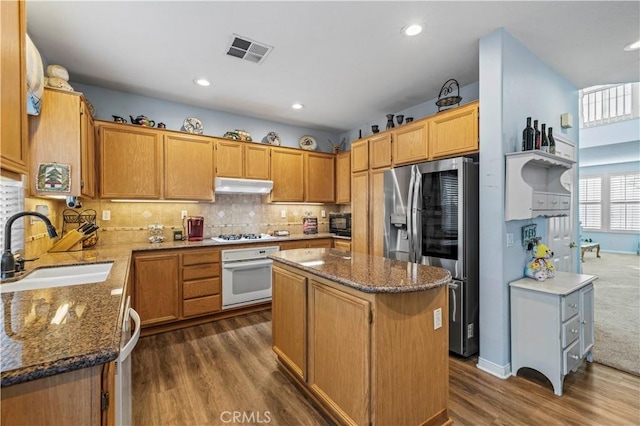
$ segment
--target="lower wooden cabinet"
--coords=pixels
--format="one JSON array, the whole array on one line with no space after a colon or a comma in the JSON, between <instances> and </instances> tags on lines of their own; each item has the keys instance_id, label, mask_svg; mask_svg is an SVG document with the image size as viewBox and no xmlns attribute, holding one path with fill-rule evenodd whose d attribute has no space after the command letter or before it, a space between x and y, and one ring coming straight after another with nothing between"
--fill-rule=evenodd
<instances>
[{"instance_id":1,"label":"lower wooden cabinet","mask_svg":"<svg viewBox=\"0 0 640 426\"><path fill-rule=\"evenodd\" d=\"M333 243L335 249L345 251L351 251L351 242L348 240L338 239L334 239Z\"/></svg>"},{"instance_id":2,"label":"lower wooden cabinet","mask_svg":"<svg viewBox=\"0 0 640 426\"><path fill-rule=\"evenodd\" d=\"M221 302L220 249L206 248L186 251L181 253L182 259L182 296L183 316L184 318L213 313L221 310Z\"/></svg>"},{"instance_id":3,"label":"lower wooden cabinet","mask_svg":"<svg viewBox=\"0 0 640 426\"><path fill-rule=\"evenodd\" d=\"M134 254L134 299L133 304L134 308L140 315L142 327L179 320L180 316L181 304L179 286L179 255L177 251L162 251L157 253Z\"/></svg>"},{"instance_id":4,"label":"lower wooden cabinet","mask_svg":"<svg viewBox=\"0 0 640 426\"><path fill-rule=\"evenodd\" d=\"M319 239L301 240L287 241L279 242L278 245L281 251L294 249L307 248L333 248L333 240L330 238L321 238Z\"/></svg>"}]
</instances>

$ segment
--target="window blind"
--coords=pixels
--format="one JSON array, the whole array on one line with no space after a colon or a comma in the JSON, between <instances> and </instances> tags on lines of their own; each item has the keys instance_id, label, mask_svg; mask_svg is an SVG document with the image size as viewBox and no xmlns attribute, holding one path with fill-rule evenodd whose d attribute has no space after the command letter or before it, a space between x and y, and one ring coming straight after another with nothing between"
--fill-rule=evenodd
<instances>
[{"instance_id":1,"label":"window blind","mask_svg":"<svg viewBox=\"0 0 640 426\"><path fill-rule=\"evenodd\" d=\"M610 192L609 196L610 206L610 229L621 231L640 231L640 173L632 174L610 175Z\"/></svg>"},{"instance_id":2,"label":"window blind","mask_svg":"<svg viewBox=\"0 0 640 426\"><path fill-rule=\"evenodd\" d=\"M600 229L602 221L602 176L595 177L581 178L579 181L579 219L584 229Z\"/></svg>"},{"instance_id":3,"label":"window blind","mask_svg":"<svg viewBox=\"0 0 640 426\"><path fill-rule=\"evenodd\" d=\"M0 240L4 248L5 237L4 233L5 229L5 225L8 218L17 213L24 210L24 186L22 181L17 181L1 178L0 181L0 197L1 201L0 214ZM17 250L24 250L24 233L25 231L24 220L17 220L12 227L12 231L11 248L14 253Z\"/></svg>"}]
</instances>

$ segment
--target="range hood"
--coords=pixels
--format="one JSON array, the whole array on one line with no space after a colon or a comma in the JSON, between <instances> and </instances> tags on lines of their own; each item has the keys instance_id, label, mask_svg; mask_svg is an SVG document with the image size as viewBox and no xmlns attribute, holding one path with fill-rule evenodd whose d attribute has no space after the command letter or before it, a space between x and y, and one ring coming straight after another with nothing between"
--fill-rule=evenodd
<instances>
[{"instance_id":1,"label":"range hood","mask_svg":"<svg viewBox=\"0 0 640 426\"><path fill-rule=\"evenodd\" d=\"M267 180L241 179L236 178L216 177L214 183L214 191L217 193L240 193L263 194L267 194L273 189L273 181Z\"/></svg>"}]
</instances>

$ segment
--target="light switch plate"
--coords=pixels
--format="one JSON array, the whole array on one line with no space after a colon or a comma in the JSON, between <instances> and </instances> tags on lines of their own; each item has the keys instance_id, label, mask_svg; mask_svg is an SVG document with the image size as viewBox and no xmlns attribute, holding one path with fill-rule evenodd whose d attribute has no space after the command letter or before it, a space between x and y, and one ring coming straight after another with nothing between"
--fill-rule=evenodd
<instances>
[{"instance_id":1,"label":"light switch plate","mask_svg":"<svg viewBox=\"0 0 640 426\"><path fill-rule=\"evenodd\" d=\"M110 219L110 210L103 210L102 213L102 220L105 221L109 221Z\"/></svg>"},{"instance_id":2,"label":"light switch plate","mask_svg":"<svg viewBox=\"0 0 640 426\"><path fill-rule=\"evenodd\" d=\"M181 213L181 219L183 219L187 217L188 216L188 212L186 210L182 210Z\"/></svg>"},{"instance_id":3,"label":"light switch plate","mask_svg":"<svg viewBox=\"0 0 640 426\"><path fill-rule=\"evenodd\" d=\"M442 327L442 310L443 309L439 308L433 311L434 321L434 330L438 329Z\"/></svg>"},{"instance_id":4,"label":"light switch plate","mask_svg":"<svg viewBox=\"0 0 640 426\"><path fill-rule=\"evenodd\" d=\"M281 210L281 218L285 218L287 217L286 210Z\"/></svg>"},{"instance_id":5,"label":"light switch plate","mask_svg":"<svg viewBox=\"0 0 640 426\"><path fill-rule=\"evenodd\" d=\"M321 210L321 217L324 218L326 217L326 212L325 210Z\"/></svg>"}]
</instances>

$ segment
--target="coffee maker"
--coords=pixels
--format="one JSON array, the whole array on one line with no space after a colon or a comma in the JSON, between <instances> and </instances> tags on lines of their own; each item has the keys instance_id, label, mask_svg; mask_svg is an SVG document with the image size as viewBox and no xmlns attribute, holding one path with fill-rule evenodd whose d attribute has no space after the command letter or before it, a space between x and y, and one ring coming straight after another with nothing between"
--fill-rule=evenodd
<instances>
[{"instance_id":1,"label":"coffee maker","mask_svg":"<svg viewBox=\"0 0 640 426\"><path fill-rule=\"evenodd\" d=\"M204 217L200 216L192 216L187 218L187 229L188 241L203 241L204 225Z\"/></svg>"}]
</instances>

